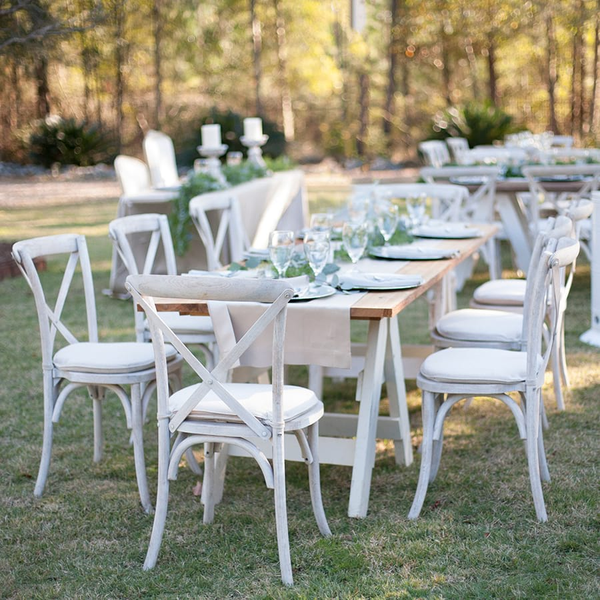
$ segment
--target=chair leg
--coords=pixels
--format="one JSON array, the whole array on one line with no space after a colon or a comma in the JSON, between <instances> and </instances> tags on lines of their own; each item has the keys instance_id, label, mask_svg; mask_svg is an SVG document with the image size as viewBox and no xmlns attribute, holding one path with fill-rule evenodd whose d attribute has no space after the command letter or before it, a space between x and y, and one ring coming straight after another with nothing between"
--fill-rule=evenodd
<instances>
[{"instance_id":1,"label":"chair leg","mask_svg":"<svg viewBox=\"0 0 600 600\"><path fill-rule=\"evenodd\" d=\"M202 499L204 506L203 523L208 524L212 523L214 519L214 476L215 472L214 463L214 443L210 442L204 443L204 473L202 493Z\"/></svg>"},{"instance_id":2,"label":"chair leg","mask_svg":"<svg viewBox=\"0 0 600 600\"><path fill-rule=\"evenodd\" d=\"M551 351L551 364L553 379L553 386L558 410L564 411L565 407L561 385L561 368L558 344L555 344Z\"/></svg>"},{"instance_id":3,"label":"chair leg","mask_svg":"<svg viewBox=\"0 0 600 600\"><path fill-rule=\"evenodd\" d=\"M151 537L144 564L143 569L146 570L152 569L156 564L163 536L167 513L169 494L168 466L169 462L170 436L167 419L159 421L159 433L158 479L156 508Z\"/></svg>"},{"instance_id":4,"label":"chair leg","mask_svg":"<svg viewBox=\"0 0 600 600\"><path fill-rule=\"evenodd\" d=\"M432 483L435 479L437 475L440 463L443 446L443 426L439 440L433 440L432 457L432 464L429 479L429 483ZM436 416L443 401L443 394L436 394L434 403L435 409Z\"/></svg>"},{"instance_id":5,"label":"chair leg","mask_svg":"<svg viewBox=\"0 0 600 600\"><path fill-rule=\"evenodd\" d=\"M102 416L102 402L104 395L103 390L97 386L90 386L89 390L93 403L94 445L94 453L93 460L95 464L101 461L103 456L103 439Z\"/></svg>"},{"instance_id":6,"label":"chair leg","mask_svg":"<svg viewBox=\"0 0 600 600\"><path fill-rule=\"evenodd\" d=\"M215 505L220 503L222 501L226 471L229 455L230 446L227 444L222 444L220 450L216 453L215 460L215 471L213 491L213 500Z\"/></svg>"},{"instance_id":7,"label":"chair leg","mask_svg":"<svg viewBox=\"0 0 600 600\"><path fill-rule=\"evenodd\" d=\"M423 439L421 449L421 464L418 484L414 500L408 516L409 520L418 518L422 508L428 487L432 462L433 442L433 432L435 416L434 398L434 394L423 390L422 395Z\"/></svg>"},{"instance_id":8,"label":"chair leg","mask_svg":"<svg viewBox=\"0 0 600 600\"><path fill-rule=\"evenodd\" d=\"M558 348L560 357L561 375L563 384L566 388L570 388L570 383L567 366L566 359L565 333L564 330L564 322L562 322L560 334L558 338Z\"/></svg>"},{"instance_id":9,"label":"chair leg","mask_svg":"<svg viewBox=\"0 0 600 600\"><path fill-rule=\"evenodd\" d=\"M133 441L135 468L141 504L147 514L151 514L153 510L149 495L146 472L145 463L143 441L143 411L140 384L131 384L131 391L132 434Z\"/></svg>"},{"instance_id":10,"label":"chair leg","mask_svg":"<svg viewBox=\"0 0 600 600\"><path fill-rule=\"evenodd\" d=\"M527 432L527 438L526 442L528 466L532 493L537 517L539 521L543 522L547 521L547 515L544 500L540 474L539 449L538 442L540 427L540 390L533 388L529 388L527 396L527 410L526 414Z\"/></svg>"},{"instance_id":11,"label":"chair leg","mask_svg":"<svg viewBox=\"0 0 600 600\"><path fill-rule=\"evenodd\" d=\"M313 457L313 462L308 465L309 483L313 511L317 524L322 535L327 537L331 536L331 531L329 527L323 506L320 481L320 469L318 453L318 421L308 428L307 434L309 446Z\"/></svg>"},{"instance_id":12,"label":"chair leg","mask_svg":"<svg viewBox=\"0 0 600 600\"><path fill-rule=\"evenodd\" d=\"M273 457L274 489L275 509L277 536L281 575L283 583L287 585L293 585L287 516L285 474L284 451L284 438L283 429L274 431L273 440Z\"/></svg>"},{"instance_id":13,"label":"chair leg","mask_svg":"<svg viewBox=\"0 0 600 600\"><path fill-rule=\"evenodd\" d=\"M544 427L540 426L538 436L538 448L541 480L547 482L551 481L551 478L547 462L543 438L543 428Z\"/></svg>"},{"instance_id":14,"label":"chair leg","mask_svg":"<svg viewBox=\"0 0 600 600\"><path fill-rule=\"evenodd\" d=\"M44 372L44 421L43 436L42 453L34 493L34 497L41 497L45 487L50 465L53 436L53 426L52 417L56 392L54 384L50 375Z\"/></svg>"},{"instance_id":15,"label":"chair leg","mask_svg":"<svg viewBox=\"0 0 600 600\"><path fill-rule=\"evenodd\" d=\"M193 452L193 448L188 448L185 453L186 458L189 469L195 474L202 477L203 472Z\"/></svg>"}]
</instances>

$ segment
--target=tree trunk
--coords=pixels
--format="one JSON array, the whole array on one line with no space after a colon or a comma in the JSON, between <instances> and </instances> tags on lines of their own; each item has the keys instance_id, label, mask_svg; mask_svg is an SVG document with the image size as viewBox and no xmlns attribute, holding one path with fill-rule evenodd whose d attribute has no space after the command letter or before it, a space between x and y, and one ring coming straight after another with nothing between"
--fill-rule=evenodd
<instances>
[{"instance_id":1,"label":"tree trunk","mask_svg":"<svg viewBox=\"0 0 600 600\"><path fill-rule=\"evenodd\" d=\"M498 94L496 64L496 44L493 33L491 31L488 35L488 53L487 57L488 63L489 87L489 95L491 103L495 106L497 106L499 101Z\"/></svg>"},{"instance_id":2,"label":"tree trunk","mask_svg":"<svg viewBox=\"0 0 600 600\"><path fill-rule=\"evenodd\" d=\"M398 59L398 55L400 51L399 44L399 29L398 16L399 0L390 0L390 6L391 18L388 51L388 78L383 119L383 132L386 137L387 146L391 147L391 141L392 124L396 111L395 96L397 88L396 73Z\"/></svg>"},{"instance_id":3,"label":"tree trunk","mask_svg":"<svg viewBox=\"0 0 600 600\"><path fill-rule=\"evenodd\" d=\"M115 63L116 77L115 104L116 122L117 152L121 152L123 136L123 124L124 120L123 105L125 83L124 78L126 43L124 39L124 27L125 23L124 6L124 0L118 0L115 4L114 8L115 30L116 43L115 48Z\"/></svg>"},{"instance_id":4,"label":"tree trunk","mask_svg":"<svg viewBox=\"0 0 600 600\"><path fill-rule=\"evenodd\" d=\"M364 157L366 153L367 145L369 106L369 92L370 80L368 74L364 72L359 74L359 87L360 91L359 96L359 104L360 108L359 121L359 132L357 138L357 153L360 157Z\"/></svg>"},{"instance_id":5,"label":"tree trunk","mask_svg":"<svg viewBox=\"0 0 600 600\"><path fill-rule=\"evenodd\" d=\"M555 133L559 132L556 114L556 105L555 90L558 78L557 69L556 42L553 17L552 13L549 9L546 15L546 36L547 40L546 53L547 83L547 88L549 103L549 122L548 126L551 131Z\"/></svg>"},{"instance_id":6,"label":"tree trunk","mask_svg":"<svg viewBox=\"0 0 600 600\"><path fill-rule=\"evenodd\" d=\"M160 129L161 118L162 114L162 82L161 59L162 23L161 4L161 0L154 0L153 4L154 38L154 59L155 81L154 125L156 129Z\"/></svg>"},{"instance_id":7,"label":"tree trunk","mask_svg":"<svg viewBox=\"0 0 600 600\"><path fill-rule=\"evenodd\" d=\"M451 74L449 66L450 59L449 58L448 44L447 35L445 31L445 20L441 20L439 35L440 40L442 67L443 93L448 106L452 106L452 100L450 91L451 79Z\"/></svg>"},{"instance_id":8,"label":"tree trunk","mask_svg":"<svg viewBox=\"0 0 600 600\"><path fill-rule=\"evenodd\" d=\"M600 127L597 126L597 114L598 100L597 96L598 92L598 79L600 76L600 0L597 0L597 8L595 20L594 54L593 65L593 81L590 101L589 122L591 130L596 133Z\"/></svg>"},{"instance_id":9,"label":"tree trunk","mask_svg":"<svg viewBox=\"0 0 600 600\"><path fill-rule=\"evenodd\" d=\"M579 27L577 27L573 35L572 42L572 70L571 79L570 100L571 112L570 127L570 134L574 135L577 133L580 116L580 112L578 88L578 79L580 72L579 66L580 64L580 34Z\"/></svg>"},{"instance_id":10,"label":"tree trunk","mask_svg":"<svg viewBox=\"0 0 600 600\"><path fill-rule=\"evenodd\" d=\"M34 69L35 73L37 98L37 117L42 119L48 116L51 112L50 99L50 93L48 79L48 62L47 57L43 54L36 56Z\"/></svg>"},{"instance_id":11,"label":"tree trunk","mask_svg":"<svg viewBox=\"0 0 600 600\"><path fill-rule=\"evenodd\" d=\"M13 91L12 105L10 109L10 125L11 129L18 129L21 125L21 107L22 99L21 84L19 74L19 66L17 61L12 61L11 68L11 79Z\"/></svg>"},{"instance_id":12,"label":"tree trunk","mask_svg":"<svg viewBox=\"0 0 600 600\"><path fill-rule=\"evenodd\" d=\"M472 83L473 97L478 101L480 94L478 77L477 68L477 61L474 50L472 39L468 36L465 40L465 52L467 56Z\"/></svg>"},{"instance_id":13,"label":"tree trunk","mask_svg":"<svg viewBox=\"0 0 600 600\"><path fill-rule=\"evenodd\" d=\"M255 84L255 108L257 116L262 116L263 112L261 97L261 81L262 77L261 62L262 37L261 24L256 14L256 0L250 0L250 13L253 49L253 65Z\"/></svg>"},{"instance_id":14,"label":"tree trunk","mask_svg":"<svg viewBox=\"0 0 600 600\"><path fill-rule=\"evenodd\" d=\"M286 141L293 141L295 137L295 122L290 88L288 79L287 68L287 56L286 23L281 8L280 0L273 0L276 14L276 27L277 49L279 76L280 96L282 114L283 130Z\"/></svg>"}]
</instances>

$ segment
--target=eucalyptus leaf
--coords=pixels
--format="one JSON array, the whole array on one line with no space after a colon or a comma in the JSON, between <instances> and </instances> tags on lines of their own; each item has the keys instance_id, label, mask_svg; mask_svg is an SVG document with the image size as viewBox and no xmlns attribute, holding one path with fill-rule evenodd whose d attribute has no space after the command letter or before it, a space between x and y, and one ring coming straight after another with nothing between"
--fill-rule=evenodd
<instances>
[{"instance_id":1,"label":"eucalyptus leaf","mask_svg":"<svg viewBox=\"0 0 600 600\"><path fill-rule=\"evenodd\" d=\"M262 261L262 259L257 257L250 257L245 261L246 266L248 269L252 269L258 267Z\"/></svg>"}]
</instances>

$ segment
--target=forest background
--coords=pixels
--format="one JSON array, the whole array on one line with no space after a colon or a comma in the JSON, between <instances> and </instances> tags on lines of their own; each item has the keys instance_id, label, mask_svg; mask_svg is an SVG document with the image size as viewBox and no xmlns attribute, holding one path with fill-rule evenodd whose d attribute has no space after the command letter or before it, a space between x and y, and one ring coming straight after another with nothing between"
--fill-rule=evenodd
<instances>
[{"instance_id":1,"label":"forest background","mask_svg":"<svg viewBox=\"0 0 600 600\"><path fill-rule=\"evenodd\" d=\"M180 153L197 144L200 125L213 110L263 117L283 132L293 157L318 160L326 156L369 159L380 155L397 161L415 156L417 143L434 135L433 120L443 127L450 111L469 102L491 104L512 115L514 127L573 135L583 145L598 145L600 138L600 38L600 0L368 0L366 26L361 33L350 28L350 0L0 0L0 161L29 161L25 142L36 122L53 114L95 124L111 136L114 153L140 154L143 132L152 127L171 134Z\"/></svg>"}]
</instances>

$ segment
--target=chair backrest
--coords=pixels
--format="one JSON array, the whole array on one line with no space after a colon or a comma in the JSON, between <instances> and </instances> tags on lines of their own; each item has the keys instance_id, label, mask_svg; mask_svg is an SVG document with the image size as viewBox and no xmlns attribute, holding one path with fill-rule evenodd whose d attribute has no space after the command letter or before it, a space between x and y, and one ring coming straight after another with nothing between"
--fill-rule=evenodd
<instances>
[{"instance_id":1,"label":"chair backrest","mask_svg":"<svg viewBox=\"0 0 600 600\"><path fill-rule=\"evenodd\" d=\"M453 157L455 162L460 165L463 164L463 157L465 153L469 152L469 146L468 142L466 138L456 137L449 137L445 141Z\"/></svg>"},{"instance_id":2,"label":"chair backrest","mask_svg":"<svg viewBox=\"0 0 600 600\"><path fill-rule=\"evenodd\" d=\"M142 161L133 157L120 155L115 158L114 165L117 177L121 187L123 196L134 196L151 189L150 176L147 165Z\"/></svg>"},{"instance_id":3,"label":"chair backrest","mask_svg":"<svg viewBox=\"0 0 600 600\"><path fill-rule=\"evenodd\" d=\"M198 277L147 275L134 275L127 278L126 287L136 301L145 311L149 321L156 360L157 375L158 417L169 415L168 403L168 380L164 342L172 344L199 377L201 384L185 403L170 417L169 428L173 433L202 399L212 390L259 438L267 439L272 433L220 385L226 380L228 371L237 363L239 358L272 323L272 350L273 422L279 424L283 422L281 400L283 388L283 354L287 305L295 291L284 281L262 280L224 279L220 277ZM218 364L211 372L194 356L176 334L168 327L154 307L153 297L198 299L207 301L228 302L257 302L271 304L233 347L223 352Z\"/></svg>"},{"instance_id":4,"label":"chair backrest","mask_svg":"<svg viewBox=\"0 0 600 600\"><path fill-rule=\"evenodd\" d=\"M600 164L587 164L585 165L575 165L529 166L522 169L524 175L528 181L530 192L536 199L541 197L552 202L561 213L560 203L566 199L575 200L587 196L592 192L597 190L600 184ZM561 177L569 186L570 190L562 192L552 192L551 190L561 183ZM537 207L537 202L531 203Z\"/></svg>"},{"instance_id":5,"label":"chair backrest","mask_svg":"<svg viewBox=\"0 0 600 600\"><path fill-rule=\"evenodd\" d=\"M444 221L458 221L462 212L463 207L469 199L469 191L464 186L449 184L421 183L395 184L391 183L379 183L377 184L356 184L352 186L353 193L362 196L375 195L386 194L392 198L404 198L412 196L419 196L424 194L433 199L432 210L432 217Z\"/></svg>"},{"instance_id":6,"label":"chair backrest","mask_svg":"<svg viewBox=\"0 0 600 600\"><path fill-rule=\"evenodd\" d=\"M434 167L440 167L450 162L450 155L446 144L440 140L429 140L420 143L418 147L422 154L425 160L425 163Z\"/></svg>"},{"instance_id":7,"label":"chair backrest","mask_svg":"<svg viewBox=\"0 0 600 600\"><path fill-rule=\"evenodd\" d=\"M460 216L461 220L486 223L493 222L496 182L500 172L500 167L494 166L485 167L481 166L468 167L462 166L456 167L450 166L436 168L432 167L425 167L420 170L421 177L428 183L438 183L449 182L470 187L469 198L462 208Z\"/></svg>"},{"instance_id":8,"label":"chair backrest","mask_svg":"<svg viewBox=\"0 0 600 600\"><path fill-rule=\"evenodd\" d=\"M118 254L122 260L129 275L145 275L152 274L155 268L158 251L162 248L162 256L164 256L164 267L168 275L177 275L177 269L171 234L166 215L160 214L147 213L122 217L114 220L109 225L109 235ZM134 311L136 327L136 340L145 341L145 331L143 314L134 307ZM135 236L135 248L137 252L137 257L131 239L131 235Z\"/></svg>"},{"instance_id":9,"label":"chair backrest","mask_svg":"<svg viewBox=\"0 0 600 600\"><path fill-rule=\"evenodd\" d=\"M12 250L12 255L33 293L39 321L43 364L45 368L51 368L57 332L70 344L79 341L62 320L63 311L76 270L77 265L80 264L86 310L88 341L98 342L97 317L91 267L85 237L77 234L62 234L58 235L30 239L14 243ZM34 260L38 256L65 255L67 259L61 284L53 308L49 306Z\"/></svg>"},{"instance_id":10,"label":"chair backrest","mask_svg":"<svg viewBox=\"0 0 600 600\"><path fill-rule=\"evenodd\" d=\"M576 260L580 247L577 241L569 237L550 240L541 256L533 276L533 286L531 296L531 301L528 307L526 316L527 326L527 375L528 383L541 385L543 378L557 333L558 321L566 304L566 297L565 292L561 287L564 270ZM550 317L550 338L542 354L543 324L548 313ZM546 310L550 304L550 311Z\"/></svg>"},{"instance_id":11,"label":"chair backrest","mask_svg":"<svg viewBox=\"0 0 600 600\"><path fill-rule=\"evenodd\" d=\"M243 224L237 196L227 189L226 191L203 194L195 197L189 202L189 211L191 218L206 249L208 270L215 270L223 266L221 259L225 248L227 248L229 262L236 262L243 259L243 255L250 245L246 231ZM208 213L213 213L212 220L215 225L211 225ZM224 246L227 240L227 247Z\"/></svg>"},{"instance_id":12,"label":"chair backrest","mask_svg":"<svg viewBox=\"0 0 600 600\"><path fill-rule=\"evenodd\" d=\"M178 186L179 180L174 147L172 140L168 135L158 131L151 130L144 136L143 146L144 152L149 169L152 186L156 188Z\"/></svg>"}]
</instances>

